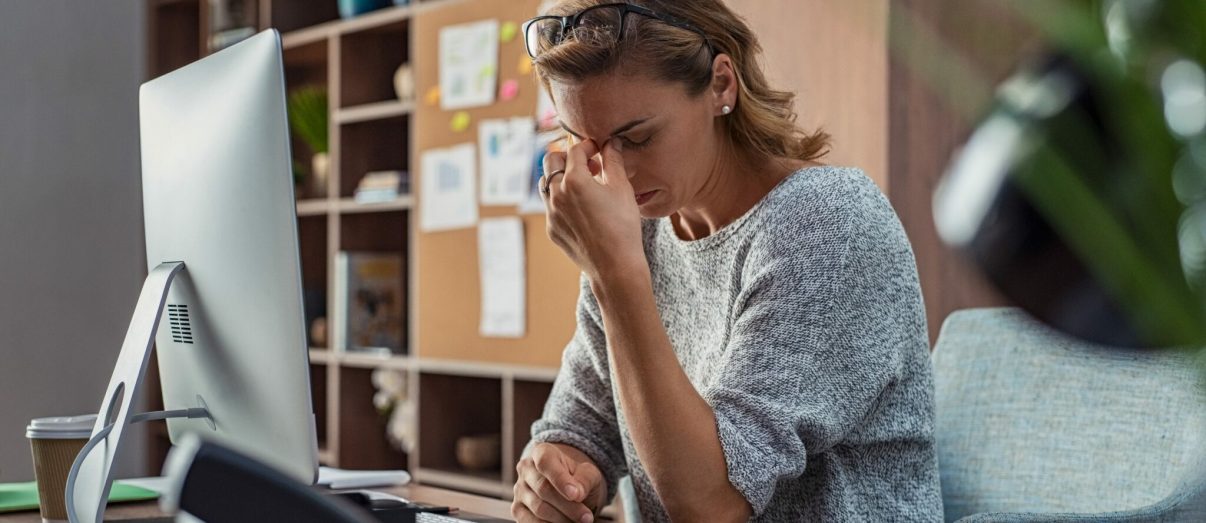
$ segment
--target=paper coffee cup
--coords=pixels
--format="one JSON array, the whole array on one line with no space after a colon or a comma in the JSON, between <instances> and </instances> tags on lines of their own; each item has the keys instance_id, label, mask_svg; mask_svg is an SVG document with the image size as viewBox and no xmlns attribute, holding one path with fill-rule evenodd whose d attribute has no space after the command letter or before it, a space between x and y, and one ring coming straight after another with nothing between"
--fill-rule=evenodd
<instances>
[{"instance_id":1,"label":"paper coffee cup","mask_svg":"<svg viewBox=\"0 0 1206 523\"><path fill-rule=\"evenodd\" d=\"M44 522L53 522L66 521L65 493L67 477L74 460L89 439L96 419L96 413L73 417L54 417L33 419L27 428L26 437L30 440L36 481L38 490L41 516Z\"/></svg>"}]
</instances>

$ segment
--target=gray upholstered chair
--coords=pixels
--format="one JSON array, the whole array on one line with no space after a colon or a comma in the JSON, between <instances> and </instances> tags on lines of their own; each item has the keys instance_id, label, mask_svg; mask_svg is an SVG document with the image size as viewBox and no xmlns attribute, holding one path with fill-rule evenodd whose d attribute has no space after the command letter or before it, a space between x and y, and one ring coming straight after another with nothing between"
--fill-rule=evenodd
<instances>
[{"instance_id":1,"label":"gray upholstered chair","mask_svg":"<svg viewBox=\"0 0 1206 523\"><path fill-rule=\"evenodd\" d=\"M1184 354L1123 352L1094 347L1053 332L1015 309L978 309L955 312L946 320L933 354L936 397L936 437L946 519L982 522L1089 521L1139 522L1154 521L1205 521L1197 462L1203 437L1203 390L1193 363Z\"/></svg>"}]
</instances>

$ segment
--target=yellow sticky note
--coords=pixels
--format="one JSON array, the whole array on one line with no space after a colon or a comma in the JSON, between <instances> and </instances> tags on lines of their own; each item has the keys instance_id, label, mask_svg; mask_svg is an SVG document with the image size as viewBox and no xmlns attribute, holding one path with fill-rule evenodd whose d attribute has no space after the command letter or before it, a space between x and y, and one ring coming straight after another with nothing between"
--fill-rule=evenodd
<instances>
[{"instance_id":1,"label":"yellow sticky note","mask_svg":"<svg viewBox=\"0 0 1206 523\"><path fill-rule=\"evenodd\" d=\"M450 127L453 132L462 132L468 129L471 122L471 118L469 114L463 110L454 114L450 123Z\"/></svg>"},{"instance_id":2,"label":"yellow sticky note","mask_svg":"<svg viewBox=\"0 0 1206 523\"><path fill-rule=\"evenodd\" d=\"M429 106L434 106L438 104L440 100L440 89L438 86L434 86L427 91L425 95L425 103Z\"/></svg>"},{"instance_id":3,"label":"yellow sticky note","mask_svg":"<svg viewBox=\"0 0 1206 523\"><path fill-rule=\"evenodd\" d=\"M533 73L533 65L530 57L525 53L520 58L518 66L518 70L521 75L527 75Z\"/></svg>"},{"instance_id":4,"label":"yellow sticky note","mask_svg":"<svg viewBox=\"0 0 1206 523\"><path fill-rule=\"evenodd\" d=\"M502 24L500 28L500 33L499 33L501 42L508 43L515 39L518 33L518 27L516 23L509 21Z\"/></svg>"}]
</instances>

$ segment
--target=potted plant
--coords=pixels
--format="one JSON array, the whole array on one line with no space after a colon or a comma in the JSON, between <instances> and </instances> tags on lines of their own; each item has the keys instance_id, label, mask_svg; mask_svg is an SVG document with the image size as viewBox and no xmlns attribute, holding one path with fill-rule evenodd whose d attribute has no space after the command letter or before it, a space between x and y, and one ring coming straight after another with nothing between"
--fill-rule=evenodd
<instances>
[{"instance_id":1,"label":"potted plant","mask_svg":"<svg viewBox=\"0 0 1206 523\"><path fill-rule=\"evenodd\" d=\"M324 88L313 86L305 86L292 91L288 98L288 117L292 134L307 145L312 155L310 166L309 188L306 192L310 197L319 198L326 197L329 177L328 104L328 95ZM306 180L302 177L299 184Z\"/></svg>"}]
</instances>

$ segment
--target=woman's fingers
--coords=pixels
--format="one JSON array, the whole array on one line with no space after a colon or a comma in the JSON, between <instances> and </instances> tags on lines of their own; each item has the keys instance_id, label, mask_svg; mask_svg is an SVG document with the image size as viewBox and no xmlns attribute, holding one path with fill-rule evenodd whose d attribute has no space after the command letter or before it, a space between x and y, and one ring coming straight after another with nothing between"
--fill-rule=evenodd
<instances>
[{"instance_id":1,"label":"woman's fingers","mask_svg":"<svg viewBox=\"0 0 1206 523\"><path fill-rule=\"evenodd\" d=\"M567 498L560 488L556 486L554 481L539 470L533 461L528 461L526 465L522 463L518 470L522 486L517 488L516 495L522 495L523 490L530 492L531 496L524 499L524 504L540 518L552 520L550 510L571 521L577 522L581 521L583 516L592 513L590 509L580 502Z\"/></svg>"},{"instance_id":2,"label":"woman's fingers","mask_svg":"<svg viewBox=\"0 0 1206 523\"><path fill-rule=\"evenodd\" d=\"M539 182L539 187L542 197L547 198L550 194L550 190L556 185L549 185L556 181L555 173L564 173L567 167L566 152L550 152L545 155L543 162L543 175Z\"/></svg>"},{"instance_id":3,"label":"woman's fingers","mask_svg":"<svg viewBox=\"0 0 1206 523\"><path fill-rule=\"evenodd\" d=\"M604 177L604 181L608 184L624 185L628 184L628 176L626 172L622 151L622 142L617 139L611 139L605 145L601 152L602 166L602 170Z\"/></svg>"},{"instance_id":4,"label":"woman's fingers","mask_svg":"<svg viewBox=\"0 0 1206 523\"><path fill-rule=\"evenodd\" d=\"M594 173L591 168L591 162L600 152L598 145L592 140L584 140L571 145L567 153L566 179L565 183L569 184L590 179Z\"/></svg>"},{"instance_id":5,"label":"woman's fingers","mask_svg":"<svg viewBox=\"0 0 1206 523\"><path fill-rule=\"evenodd\" d=\"M538 493L525 486L517 489L516 498L519 501L523 508L533 515L536 520L559 523L576 523L560 511L550 502L539 497Z\"/></svg>"}]
</instances>

